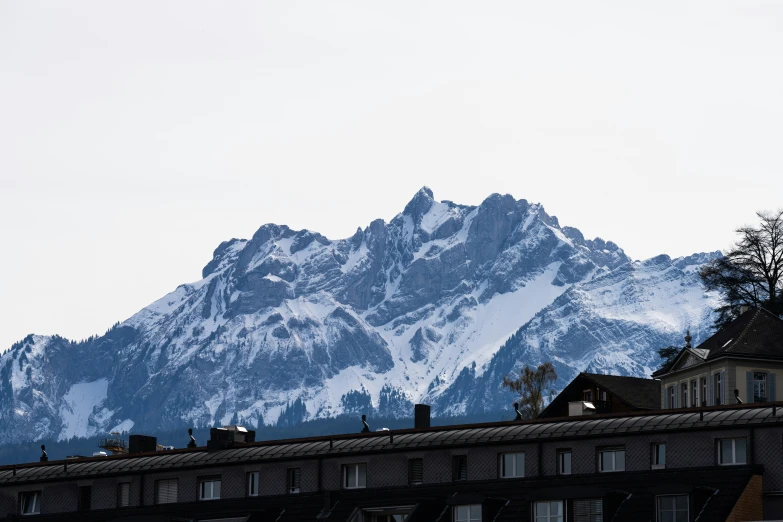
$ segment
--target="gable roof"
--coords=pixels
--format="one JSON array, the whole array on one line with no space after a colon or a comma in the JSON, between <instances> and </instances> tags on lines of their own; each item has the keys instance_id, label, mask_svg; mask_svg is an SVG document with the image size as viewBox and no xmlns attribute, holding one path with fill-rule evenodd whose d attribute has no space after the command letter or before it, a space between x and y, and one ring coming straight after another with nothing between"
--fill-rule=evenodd
<instances>
[{"instance_id":1,"label":"gable roof","mask_svg":"<svg viewBox=\"0 0 783 522\"><path fill-rule=\"evenodd\" d=\"M652 379L622 376L595 374L580 372L552 401L538 416L544 417L565 399L573 387L582 387L580 383L584 380L611 393L623 403L634 409L647 410L653 410L660 409L660 382Z\"/></svg>"},{"instance_id":2,"label":"gable roof","mask_svg":"<svg viewBox=\"0 0 783 522\"><path fill-rule=\"evenodd\" d=\"M727 356L775 358L783 359L783 321L774 314L763 308L759 307L746 312L707 339L695 348L684 348L670 364L654 372L653 377L663 375L673 371L677 363L685 353L692 353L707 361Z\"/></svg>"}]
</instances>

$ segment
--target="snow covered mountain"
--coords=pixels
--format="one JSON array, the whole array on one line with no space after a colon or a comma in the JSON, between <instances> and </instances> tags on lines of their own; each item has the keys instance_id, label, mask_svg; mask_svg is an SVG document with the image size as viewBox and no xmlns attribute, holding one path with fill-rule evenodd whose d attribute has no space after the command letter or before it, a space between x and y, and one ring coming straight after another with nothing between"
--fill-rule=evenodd
<instances>
[{"instance_id":1,"label":"snow covered mountain","mask_svg":"<svg viewBox=\"0 0 783 522\"><path fill-rule=\"evenodd\" d=\"M654 349L680 342L687 327L697 340L708 334L715 297L703 293L696 270L719 253L699 254L675 260L663 255L643 262L631 261L615 243L585 239L576 228L563 227L539 205L493 193L478 207L436 201L425 186L389 224L377 219L347 239L332 241L315 232L271 224L262 226L249 241L236 239L220 244L198 282L181 286L99 337L78 344L59 337L28 336L0 357L0 443L33 437L69 438L113 430L153 431L236 422L292 425L303 420L372 410L382 415L411 415L413 401L433 403L435 415L507 410L513 396L499 388L502 376L524 365L552 359L564 385L578 372L586 369L630 375L648 375L659 363Z\"/></svg>"}]
</instances>

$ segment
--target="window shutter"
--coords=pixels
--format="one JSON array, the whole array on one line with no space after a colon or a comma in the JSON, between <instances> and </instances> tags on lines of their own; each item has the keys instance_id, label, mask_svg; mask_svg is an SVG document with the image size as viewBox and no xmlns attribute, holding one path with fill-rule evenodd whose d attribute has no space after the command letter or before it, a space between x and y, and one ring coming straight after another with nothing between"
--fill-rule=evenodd
<instances>
[{"instance_id":1,"label":"window shutter","mask_svg":"<svg viewBox=\"0 0 783 522\"><path fill-rule=\"evenodd\" d=\"M603 522L602 503L602 499L587 499L583 500L573 500L574 518L574 522Z\"/></svg>"},{"instance_id":2,"label":"window shutter","mask_svg":"<svg viewBox=\"0 0 783 522\"><path fill-rule=\"evenodd\" d=\"M462 481L467 480L467 455L455 455L453 458L453 481Z\"/></svg>"},{"instance_id":3,"label":"window shutter","mask_svg":"<svg viewBox=\"0 0 783 522\"><path fill-rule=\"evenodd\" d=\"M127 483L120 483L118 486L118 507L125 507L129 506L130 484L126 482Z\"/></svg>"},{"instance_id":4,"label":"window shutter","mask_svg":"<svg viewBox=\"0 0 783 522\"><path fill-rule=\"evenodd\" d=\"M768 375L768 401L776 401L776 388L775 373L770 372Z\"/></svg>"},{"instance_id":5,"label":"window shutter","mask_svg":"<svg viewBox=\"0 0 783 522\"><path fill-rule=\"evenodd\" d=\"M164 480L158 480L156 490L156 504L176 503L178 495L178 479L166 479Z\"/></svg>"},{"instance_id":6,"label":"window shutter","mask_svg":"<svg viewBox=\"0 0 783 522\"><path fill-rule=\"evenodd\" d=\"M708 385L709 391L710 401L708 405L713 406L715 405L715 381L714 383L715 376L711 374L712 375L708 375Z\"/></svg>"},{"instance_id":7,"label":"window shutter","mask_svg":"<svg viewBox=\"0 0 783 522\"><path fill-rule=\"evenodd\" d=\"M423 484L423 459L410 459L409 462L409 485L418 485Z\"/></svg>"},{"instance_id":8,"label":"window shutter","mask_svg":"<svg viewBox=\"0 0 783 522\"><path fill-rule=\"evenodd\" d=\"M753 376L753 373L750 371L746 371L746 402L749 403L755 402L754 399Z\"/></svg>"}]
</instances>

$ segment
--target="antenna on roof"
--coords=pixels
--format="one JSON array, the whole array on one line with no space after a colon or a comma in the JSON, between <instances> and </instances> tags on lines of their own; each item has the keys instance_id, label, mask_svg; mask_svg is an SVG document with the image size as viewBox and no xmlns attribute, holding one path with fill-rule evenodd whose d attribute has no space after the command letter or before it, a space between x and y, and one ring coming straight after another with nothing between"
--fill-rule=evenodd
<instances>
[{"instance_id":1,"label":"antenna on roof","mask_svg":"<svg viewBox=\"0 0 783 522\"><path fill-rule=\"evenodd\" d=\"M366 415L363 414L361 418L362 418L363 428L361 432L363 433L370 432L370 428L366 420Z\"/></svg>"},{"instance_id":2,"label":"antenna on roof","mask_svg":"<svg viewBox=\"0 0 783 522\"><path fill-rule=\"evenodd\" d=\"M523 418L522 413L520 412L518 403L514 402L513 405L516 415L515 420L522 420Z\"/></svg>"},{"instance_id":3,"label":"antenna on roof","mask_svg":"<svg viewBox=\"0 0 783 522\"><path fill-rule=\"evenodd\" d=\"M691 344L692 337L691 337L689 329L686 332L685 339L686 343L685 348L690 348L692 347Z\"/></svg>"},{"instance_id":4,"label":"antenna on roof","mask_svg":"<svg viewBox=\"0 0 783 522\"><path fill-rule=\"evenodd\" d=\"M197 446L196 440L193 436L193 429L189 427L188 431L188 435L189 433L190 440L187 446L189 448L196 448Z\"/></svg>"},{"instance_id":5,"label":"antenna on roof","mask_svg":"<svg viewBox=\"0 0 783 522\"><path fill-rule=\"evenodd\" d=\"M734 390L734 395L736 400L738 404L743 404L743 401L740 399L739 394L739 390L737 389Z\"/></svg>"},{"instance_id":6,"label":"antenna on roof","mask_svg":"<svg viewBox=\"0 0 783 522\"><path fill-rule=\"evenodd\" d=\"M45 445L42 444L41 446L42 454L40 458L40 462L47 462L48 460L48 455L45 448Z\"/></svg>"}]
</instances>

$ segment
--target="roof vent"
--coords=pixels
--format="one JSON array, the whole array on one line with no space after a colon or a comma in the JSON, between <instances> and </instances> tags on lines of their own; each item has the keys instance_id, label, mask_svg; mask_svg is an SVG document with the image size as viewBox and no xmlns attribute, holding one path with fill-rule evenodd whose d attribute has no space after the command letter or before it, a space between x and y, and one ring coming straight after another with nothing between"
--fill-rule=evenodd
<instances>
[{"instance_id":1,"label":"roof vent","mask_svg":"<svg viewBox=\"0 0 783 522\"><path fill-rule=\"evenodd\" d=\"M371 431L369 425L366 420L366 415L363 414L361 418L362 420L363 426L363 430L362 428L361 433L367 433Z\"/></svg>"},{"instance_id":2,"label":"roof vent","mask_svg":"<svg viewBox=\"0 0 783 522\"><path fill-rule=\"evenodd\" d=\"M42 453L40 458L40 462L47 462L48 460L48 455L45 448L45 445L42 444L41 447Z\"/></svg>"},{"instance_id":3,"label":"roof vent","mask_svg":"<svg viewBox=\"0 0 783 522\"><path fill-rule=\"evenodd\" d=\"M195 439L193 435L193 430L194 429L190 428L188 429L189 439L190 439L187 445L188 448L196 448L197 444Z\"/></svg>"}]
</instances>

